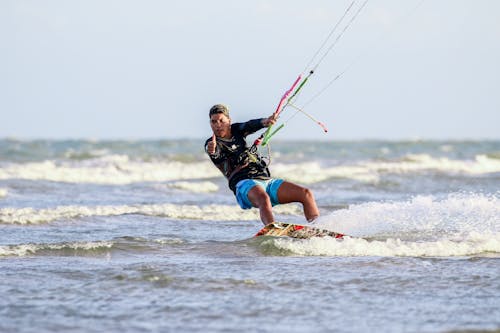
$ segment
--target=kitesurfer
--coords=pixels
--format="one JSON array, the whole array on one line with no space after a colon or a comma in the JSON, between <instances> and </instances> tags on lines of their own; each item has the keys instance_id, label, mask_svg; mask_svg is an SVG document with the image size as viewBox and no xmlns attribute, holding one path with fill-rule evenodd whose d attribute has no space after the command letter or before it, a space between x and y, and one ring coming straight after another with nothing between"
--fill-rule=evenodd
<instances>
[{"instance_id":1,"label":"kitesurfer","mask_svg":"<svg viewBox=\"0 0 500 333\"><path fill-rule=\"evenodd\" d=\"M209 110L210 125L214 135L205 141L205 150L214 164L223 174L227 178L230 188L234 193L241 208L248 209L255 207L259 209L261 221L266 225L274 222L272 207L278 204L297 202L302 204L305 217L310 223L320 215L312 191L308 189L282 179L271 177L267 164L258 153L256 147L248 147L245 138L249 135L263 128L273 125L276 121L276 113L267 118L255 119L245 122L232 124L227 106L218 103Z\"/></svg>"}]
</instances>

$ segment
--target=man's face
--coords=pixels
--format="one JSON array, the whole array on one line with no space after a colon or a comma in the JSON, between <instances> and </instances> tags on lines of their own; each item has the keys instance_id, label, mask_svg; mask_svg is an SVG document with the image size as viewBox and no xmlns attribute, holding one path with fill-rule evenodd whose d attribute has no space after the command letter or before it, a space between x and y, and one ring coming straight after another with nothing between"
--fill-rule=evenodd
<instances>
[{"instance_id":1,"label":"man's face","mask_svg":"<svg viewBox=\"0 0 500 333\"><path fill-rule=\"evenodd\" d=\"M210 123L212 130L217 137L228 138L232 137L231 136L231 130L230 132L231 120L227 116L221 113L217 114L213 114L210 118Z\"/></svg>"}]
</instances>

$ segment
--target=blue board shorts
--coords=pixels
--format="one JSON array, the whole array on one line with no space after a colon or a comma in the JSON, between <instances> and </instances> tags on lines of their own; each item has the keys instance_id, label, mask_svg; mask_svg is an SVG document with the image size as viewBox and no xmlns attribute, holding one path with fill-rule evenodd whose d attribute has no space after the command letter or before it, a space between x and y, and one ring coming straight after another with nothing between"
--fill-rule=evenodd
<instances>
[{"instance_id":1,"label":"blue board shorts","mask_svg":"<svg viewBox=\"0 0 500 333\"><path fill-rule=\"evenodd\" d=\"M266 192L269 195L272 206L279 205L278 196L278 190L281 185L284 181L283 179L271 179L267 180L251 179L245 179L238 182L236 186L236 198L238 203L242 209L249 209L254 207L248 198L248 192L255 186L261 186Z\"/></svg>"}]
</instances>

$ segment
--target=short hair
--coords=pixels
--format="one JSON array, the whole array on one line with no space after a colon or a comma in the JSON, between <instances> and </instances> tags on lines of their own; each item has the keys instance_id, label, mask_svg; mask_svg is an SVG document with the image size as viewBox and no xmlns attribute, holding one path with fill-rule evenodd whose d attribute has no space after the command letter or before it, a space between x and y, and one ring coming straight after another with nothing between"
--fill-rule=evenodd
<instances>
[{"instance_id":1,"label":"short hair","mask_svg":"<svg viewBox=\"0 0 500 333\"><path fill-rule=\"evenodd\" d=\"M210 119L212 115L217 114L223 114L229 118L229 110L227 106L222 104L217 104L213 106L212 106L209 112L209 117Z\"/></svg>"}]
</instances>

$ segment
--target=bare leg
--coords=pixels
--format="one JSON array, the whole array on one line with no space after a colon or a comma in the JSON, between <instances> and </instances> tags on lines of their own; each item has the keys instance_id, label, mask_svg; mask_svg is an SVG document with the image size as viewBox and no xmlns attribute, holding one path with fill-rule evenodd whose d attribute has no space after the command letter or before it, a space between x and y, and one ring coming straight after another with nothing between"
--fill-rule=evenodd
<instances>
[{"instance_id":1,"label":"bare leg","mask_svg":"<svg viewBox=\"0 0 500 333\"><path fill-rule=\"evenodd\" d=\"M298 185L286 181L281 184L278 190L278 199L280 204L292 203L293 202L298 202L302 203L303 207L304 214L306 219L310 222L317 218L320 214L315 201L312 191L307 188L302 187Z\"/></svg>"},{"instance_id":2,"label":"bare leg","mask_svg":"<svg viewBox=\"0 0 500 333\"><path fill-rule=\"evenodd\" d=\"M274 222L274 217L272 211L272 205L269 196L263 188L259 186L253 186L248 193L248 198L253 205L255 207L259 208L260 216L262 222L266 225L270 223Z\"/></svg>"}]
</instances>

